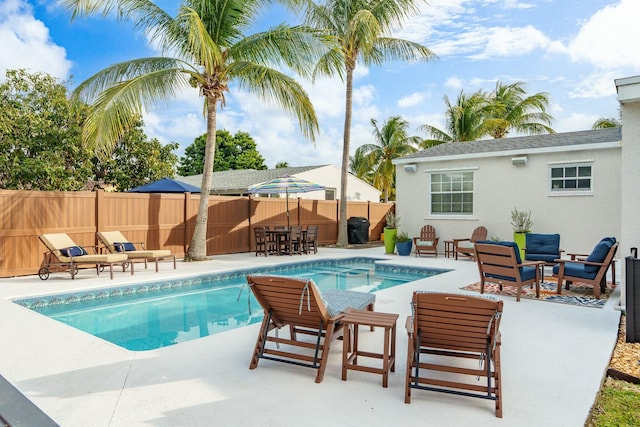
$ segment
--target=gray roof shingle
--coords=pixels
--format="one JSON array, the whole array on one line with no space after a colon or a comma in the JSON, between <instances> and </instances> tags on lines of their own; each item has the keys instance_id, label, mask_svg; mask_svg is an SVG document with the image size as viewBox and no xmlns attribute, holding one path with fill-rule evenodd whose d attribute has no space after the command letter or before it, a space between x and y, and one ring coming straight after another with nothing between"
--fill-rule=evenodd
<instances>
[{"instance_id":1,"label":"gray roof shingle","mask_svg":"<svg viewBox=\"0 0 640 427\"><path fill-rule=\"evenodd\" d=\"M564 146L576 146L590 144L616 142L621 141L621 127L612 128L540 135L462 142L455 142L442 144L404 156L402 159L414 159L474 154L535 149Z\"/></svg>"}]
</instances>

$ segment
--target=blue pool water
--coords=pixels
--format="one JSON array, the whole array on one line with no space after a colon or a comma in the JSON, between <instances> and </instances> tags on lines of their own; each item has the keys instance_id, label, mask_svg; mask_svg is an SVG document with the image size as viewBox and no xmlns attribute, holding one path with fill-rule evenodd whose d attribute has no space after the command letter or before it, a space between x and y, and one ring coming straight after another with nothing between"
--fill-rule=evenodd
<instances>
[{"instance_id":1,"label":"blue pool water","mask_svg":"<svg viewBox=\"0 0 640 427\"><path fill-rule=\"evenodd\" d=\"M130 350L140 351L159 348L262 321L262 310L246 285L246 274L268 274L309 278L314 280L321 292L331 289L342 289L372 292L441 273L448 270L412 268L376 263L374 258L350 258L338 260L319 260L268 267L248 269L189 278L168 280L67 294L21 299L14 302L54 319Z\"/></svg>"}]
</instances>

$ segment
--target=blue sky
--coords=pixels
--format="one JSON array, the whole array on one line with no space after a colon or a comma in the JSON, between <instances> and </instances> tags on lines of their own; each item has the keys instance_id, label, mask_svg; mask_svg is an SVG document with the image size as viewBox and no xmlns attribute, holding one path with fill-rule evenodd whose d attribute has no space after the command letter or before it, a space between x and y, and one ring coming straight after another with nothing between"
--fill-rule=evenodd
<instances>
[{"instance_id":1,"label":"blue sky","mask_svg":"<svg viewBox=\"0 0 640 427\"><path fill-rule=\"evenodd\" d=\"M454 100L460 91L491 90L497 80L504 82L525 81L529 93L549 92L551 101L550 112L554 117L553 128L559 132L589 129L599 117L619 117L614 79L640 74L640 0L431 0L420 13L394 35L421 43L434 51L439 59L426 63L387 63L377 68L357 67L354 88L354 111L352 131L352 153L360 145L371 142L371 118L381 123L391 116L400 115L408 121L414 134L424 136L416 129L425 123L444 128L444 95ZM0 80L6 69L27 68L33 71L45 71L75 85L108 65L130 59L157 54L142 35L135 32L130 24L100 17L83 18L73 21L58 2L51 0L0 0ZM344 112L344 83L337 79L323 79L314 84L302 82L311 98L319 118L321 130L315 145L301 136L293 118L232 85L225 108L218 114L218 127L234 132L247 131L255 140L269 168L282 160L292 166L331 164L340 166ZM182 93L165 108L147 112L144 118L147 135L165 142L175 141L181 144L178 155L199 135L205 132L202 103L196 92ZM283 21L294 22L282 9L273 8L260 21L258 26L271 26ZM171 13L179 2L166 0L157 2Z\"/></svg>"}]
</instances>

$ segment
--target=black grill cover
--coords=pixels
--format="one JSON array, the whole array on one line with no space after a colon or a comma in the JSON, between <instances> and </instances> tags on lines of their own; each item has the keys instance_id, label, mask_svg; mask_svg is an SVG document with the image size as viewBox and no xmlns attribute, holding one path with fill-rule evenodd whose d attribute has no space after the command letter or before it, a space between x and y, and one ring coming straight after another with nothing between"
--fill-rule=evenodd
<instances>
[{"instance_id":1,"label":"black grill cover","mask_svg":"<svg viewBox=\"0 0 640 427\"><path fill-rule=\"evenodd\" d=\"M368 219L363 217L352 217L348 219L347 229L348 227L348 244L363 244L368 243L369 230L370 224Z\"/></svg>"}]
</instances>

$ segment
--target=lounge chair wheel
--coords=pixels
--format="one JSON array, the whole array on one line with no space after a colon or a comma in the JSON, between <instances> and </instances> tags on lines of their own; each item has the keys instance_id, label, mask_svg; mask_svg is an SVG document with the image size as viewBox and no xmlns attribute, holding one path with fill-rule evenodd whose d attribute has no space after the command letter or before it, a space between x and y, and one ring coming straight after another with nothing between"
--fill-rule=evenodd
<instances>
[{"instance_id":1,"label":"lounge chair wheel","mask_svg":"<svg viewBox=\"0 0 640 427\"><path fill-rule=\"evenodd\" d=\"M75 266L74 264L73 269L74 267L73 276L77 275L79 271L79 268L76 264ZM71 275L71 270L70 273Z\"/></svg>"},{"instance_id":2,"label":"lounge chair wheel","mask_svg":"<svg viewBox=\"0 0 640 427\"><path fill-rule=\"evenodd\" d=\"M128 269L130 265L130 261L129 263L128 261L124 263L124 270Z\"/></svg>"},{"instance_id":3,"label":"lounge chair wheel","mask_svg":"<svg viewBox=\"0 0 640 427\"><path fill-rule=\"evenodd\" d=\"M104 266L103 264L100 264L99 269L100 272L103 272L105 267ZM77 270L76 273L77 275Z\"/></svg>"},{"instance_id":4,"label":"lounge chair wheel","mask_svg":"<svg viewBox=\"0 0 640 427\"><path fill-rule=\"evenodd\" d=\"M49 268L43 267L39 269L38 274L40 279L43 280L47 280L49 277L50 273L48 269Z\"/></svg>"}]
</instances>

